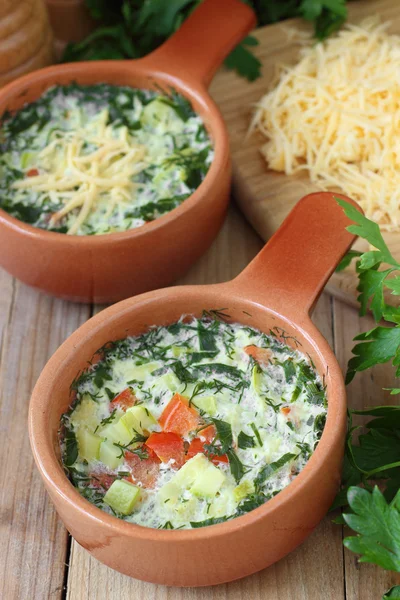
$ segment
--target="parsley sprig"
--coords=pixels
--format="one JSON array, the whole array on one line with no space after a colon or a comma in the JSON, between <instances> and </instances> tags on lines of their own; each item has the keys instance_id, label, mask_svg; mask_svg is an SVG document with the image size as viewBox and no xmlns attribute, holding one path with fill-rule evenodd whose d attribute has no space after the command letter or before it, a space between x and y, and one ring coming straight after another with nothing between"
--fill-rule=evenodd
<instances>
[{"instance_id":1,"label":"parsley sprig","mask_svg":"<svg viewBox=\"0 0 400 600\"><path fill-rule=\"evenodd\" d=\"M138 58L147 54L156 48L172 35L202 0L176 0L172 2L161 2L157 0L120 0L112 2L101 0L85 0L91 15L98 23L98 27L81 42L68 45L63 57L64 61L134 58ZM315 36L319 40L323 39L339 28L347 17L346 0L242 0L256 11L259 26L299 16L313 23ZM257 79L261 73L261 63L252 51L259 41L253 36L247 36L231 53L225 61L225 65L250 81Z\"/></svg>"},{"instance_id":2,"label":"parsley sprig","mask_svg":"<svg viewBox=\"0 0 400 600\"><path fill-rule=\"evenodd\" d=\"M385 291L389 291L391 295L400 296L400 263L394 258L382 236L378 225L364 216L353 206L343 200L337 199L338 203L344 208L344 213L355 223L346 229L366 240L374 249L362 254L357 261L356 268L359 279L358 289L361 315L365 315L369 307L377 323L384 322L369 331L360 334L354 339L360 342L353 349L354 357L349 361L346 383L350 382L357 371L362 371L375 365L391 361L396 370L396 377L400 377L400 308L387 304L385 297Z\"/></svg>"},{"instance_id":3,"label":"parsley sprig","mask_svg":"<svg viewBox=\"0 0 400 600\"><path fill-rule=\"evenodd\" d=\"M348 494L349 503L353 512L349 514L344 514L344 520L358 535L345 538L344 545L353 552L361 555L360 562L366 562L375 564L385 569L400 572L400 489L389 505L376 485L371 493L359 487L350 487Z\"/></svg>"},{"instance_id":4,"label":"parsley sprig","mask_svg":"<svg viewBox=\"0 0 400 600\"><path fill-rule=\"evenodd\" d=\"M381 406L359 411L349 411L349 422L341 490L334 501L333 508L342 507L345 513L336 521L344 522L352 528L356 534L345 539L343 544L350 550L360 555L360 562L369 562L389 570L400 571L400 405L394 406ZM352 205L345 201L336 199L353 223L346 229L367 241L373 249L363 253L353 251L345 257L339 266L339 270L349 265L352 259L356 259L356 270L359 280L358 286L360 309L360 316L371 310L378 326L355 337L357 342L352 351L354 356L349 361L346 382L351 382L356 373L383 363L391 362L395 370L395 376L400 378L400 302L393 306L387 302L387 296L400 296L400 264L391 253L382 235L378 225L364 216ZM360 427L352 425L354 414L374 417L365 426L365 432L354 439ZM400 597L400 586L395 586L384 595L383 599ZM400 385L389 389L392 395L400 393Z\"/></svg>"}]
</instances>

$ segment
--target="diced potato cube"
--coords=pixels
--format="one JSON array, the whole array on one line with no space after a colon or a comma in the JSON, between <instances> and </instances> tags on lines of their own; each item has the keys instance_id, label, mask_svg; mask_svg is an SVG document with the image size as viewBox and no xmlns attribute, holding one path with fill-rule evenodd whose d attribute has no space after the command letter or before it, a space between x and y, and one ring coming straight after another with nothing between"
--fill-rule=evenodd
<instances>
[{"instance_id":1,"label":"diced potato cube","mask_svg":"<svg viewBox=\"0 0 400 600\"><path fill-rule=\"evenodd\" d=\"M197 454L183 465L172 479L174 483L182 488L186 489L190 487L194 482L196 478L198 471L204 469L206 464L210 461L202 454Z\"/></svg>"},{"instance_id":2,"label":"diced potato cube","mask_svg":"<svg viewBox=\"0 0 400 600\"><path fill-rule=\"evenodd\" d=\"M173 481L170 481L160 488L159 493L159 498L161 503L167 503L170 505L175 505L177 502L182 491L182 488Z\"/></svg>"},{"instance_id":3,"label":"diced potato cube","mask_svg":"<svg viewBox=\"0 0 400 600\"><path fill-rule=\"evenodd\" d=\"M185 347L179 346L172 345L174 346L171 346L171 349L173 356L177 358L183 354L187 353L188 351L189 350Z\"/></svg>"},{"instance_id":4,"label":"diced potato cube","mask_svg":"<svg viewBox=\"0 0 400 600\"><path fill-rule=\"evenodd\" d=\"M250 494L254 492L254 483L247 480L243 480L237 487L236 486L233 492L236 502L239 502Z\"/></svg>"},{"instance_id":5,"label":"diced potato cube","mask_svg":"<svg viewBox=\"0 0 400 600\"><path fill-rule=\"evenodd\" d=\"M104 502L110 506L114 510L124 515L128 515L132 513L134 507L140 497L140 488L124 480L115 480L106 493L104 497Z\"/></svg>"},{"instance_id":6,"label":"diced potato cube","mask_svg":"<svg viewBox=\"0 0 400 600\"><path fill-rule=\"evenodd\" d=\"M134 406L128 409L125 414L121 419L132 431L134 435L135 430L138 433L143 434L144 431L148 431L152 426L156 424L156 420L146 407L139 405L138 406Z\"/></svg>"},{"instance_id":7,"label":"diced potato cube","mask_svg":"<svg viewBox=\"0 0 400 600\"><path fill-rule=\"evenodd\" d=\"M161 364L157 362L151 362L153 363L148 363L141 365L137 365L139 366L134 365L123 371L124 376L127 380L131 380L144 381L148 376L150 374L161 366Z\"/></svg>"},{"instance_id":8,"label":"diced potato cube","mask_svg":"<svg viewBox=\"0 0 400 600\"><path fill-rule=\"evenodd\" d=\"M121 456L121 450L110 441L103 441L100 446L99 458L101 462L111 469L115 469L120 465L123 460L123 456Z\"/></svg>"},{"instance_id":9,"label":"diced potato cube","mask_svg":"<svg viewBox=\"0 0 400 600\"><path fill-rule=\"evenodd\" d=\"M82 427L93 430L96 428L99 423L99 420L97 412L98 410L98 406L95 401L93 401L89 395L85 394L80 402L70 416L70 420L75 429Z\"/></svg>"},{"instance_id":10,"label":"diced potato cube","mask_svg":"<svg viewBox=\"0 0 400 600\"><path fill-rule=\"evenodd\" d=\"M178 503L174 510L175 514L179 516L179 518L187 522L195 519L194 518L199 505L199 501L196 497L192 496L191 498L185 500Z\"/></svg>"},{"instance_id":11,"label":"diced potato cube","mask_svg":"<svg viewBox=\"0 0 400 600\"><path fill-rule=\"evenodd\" d=\"M237 505L232 492L232 488L227 489L225 488L220 491L219 495L213 498L208 511L208 515L211 517L220 517L233 514L235 513Z\"/></svg>"},{"instance_id":12,"label":"diced potato cube","mask_svg":"<svg viewBox=\"0 0 400 600\"><path fill-rule=\"evenodd\" d=\"M207 396L203 397L196 397L193 402L196 407L204 411L211 416L215 415L217 411L217 408L215 396Z\"/></svg>"},{"instance_id":13,"label":"diced potato cube","mask_svg":"<svg viewBox=\"0 0 400 600\"><path fill-rule=\"evenodd\" d=\"M224 474L203 455L199 453L188 461L184 465L171 480L174 484L182 489L188 489L197 496L206 497L211 497L215 495L222 485L225 479Z\"/></svg>"},{"instance_id":14,"label":"diced potato cube","mask_svg":"<svg viewBox=\"0 0 400 600\"><path fill-rule=\"evenodd\" d=\"M197 496L210 498L215 496L221 487L225 479L225 475L215 466L211 462L207 461L208 463L206 467L198 472L194 482L190 489L191 492Z\"/></svg>"},{"instance_id":15,"label":"diced potato cube","mask_svg":"<svg viewBox=\"0 0 400 600\"><path fill-rule=\"evenodd\" d=\"M180 122L174 109L165 102L160 99L155 99L148 103L144 108L142 112L141 121L144 124L154 128L161 128L163 130L170 130L173 124L180 126Z\"/></svg>"},{"instance_id":16,"label":"diced potato cube","mask_svg":"<svg viewBox=\"0 0 400 600\"><path fill-rule=\"evenodd\" d=\"M123 421L122 422L123 417L116 422L106 426L101 432L102 437L106 438L109 441L118 443L124 445L128 444L131 440L133 436L132 432L126 425Z\"/></svg>"},{"instance_id":17,"label":"diced potato cube","mask_svg":"<svg viewBox=\"0 0 400 600\"><path fill-rule=\"evenodd\" d=\"M176 392L181 385L181 383L174 373L167 373L163 375L158 379L158 383L166 386L170 391L175 392Z\"/></svg>"},{"instance_id":18,"label":"diced potato cube","mask_svg":"<svg viewBox=\"0 0 400 600\"><path fill-rule=\"evenodd\" d=\"M80 428L77 433L77 437L79 453L82 458L88 461L96 460L99 458L99 454L100 446L102 442L102 438L83 428Z\"/></svg>"}]
</instances>

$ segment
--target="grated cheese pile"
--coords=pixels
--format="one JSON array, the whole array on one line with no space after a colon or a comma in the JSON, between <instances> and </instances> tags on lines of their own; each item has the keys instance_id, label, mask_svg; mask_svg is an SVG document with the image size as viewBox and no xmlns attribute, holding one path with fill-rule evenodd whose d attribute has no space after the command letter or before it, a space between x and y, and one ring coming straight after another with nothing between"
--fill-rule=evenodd
<instances>
[{"instance_id":1,"label":"grated cheese pile","mask_svg":"<svg viewBox=\"0 0 400 600\"><path fill-rule=\"evenodd\" d=\"M293 67L284 67L275 87L260 100L251 127L256 127L269 139L261 150L270 168L291 175L306 170L309 174L311 181L323 189L339 189L360 203L367 216L376 221L387 231L397 230L400 225L400 36L387 34L388 23L382 24L371 18L362 22L359 26L350 25L324 42L302 48L300 61Z\"/></svg>"},{"instance_id":2,"label":"grated cheese pile","mask_svg":"<svg viewBox=\"0 0 400 600\"><path fill-rule=\"evenodd\" d=\"M113 126L107 124L110 112L106 108L98 116L83 127L76 130L53 130L48 144L39 154L40 163L45 170L45 174L33 176L14 182L12 188L28 190L50 194L53 201L64 204L63 208L54 214L51 219L51 224L54 224L73 210L79 208L79 213L67 233L75 235L88 216L94 204L104 192L109 192L111 197L105 218L110 216L116 205L131 200L133 190L138 184L132 182L132 178L146 168L145 156L146 146L139 144L135 144L129 134L126 126L118 127L117 134ZM88 154L81 151L89 145L97 148Z\"/></svg>"}]
</instances>

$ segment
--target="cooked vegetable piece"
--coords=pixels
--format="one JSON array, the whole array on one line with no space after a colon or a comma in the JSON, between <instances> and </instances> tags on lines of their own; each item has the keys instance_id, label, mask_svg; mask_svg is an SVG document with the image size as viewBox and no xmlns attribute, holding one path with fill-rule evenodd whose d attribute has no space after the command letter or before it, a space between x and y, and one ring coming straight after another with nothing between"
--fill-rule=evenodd
<instances>
[{"instance_id":1,"label":"cooked vegetable piece","mask_svg":"<svg viewBox=\"0 0 400 600\"><path fill-rule=\"evenodd\" d=\"M124 416L115 423L110 424L103 428L100 432L102 437L109 441L125 445L131 441L133 436L133 432L127 425L123 420Z\"/></svg>"},{"instance_id":2,"label":"cooked vegetable piece","mask_svg":"<svg viewBox=\"0 0 400 600\"><path fill-rule=\"evenodd\" d=\"M110 406L111 410L116 407L117 407L125 411L129 408L134 406L137 401L137 399L132 389L128 387L120 393L111 401Z\"/></svg>"},{"instance_id":3,"label":"cooked vegetable piece","mask_svg":"<svg viewBox=\"0 0 400 600\"><path fill-rule=\"evenodd\" d=\"M124 480L115 480L104 496L104 502L110 506L115 511L124 515L129 515L133 510L140 497L140 488Z\"/></svg>"},{"instance_id":4,"label":"cooked vegetable piece","mask_svg":"<svg viewBox=\"0 0 400 600\"><path fill-rule=\"evenodd\" d=\"M197 496L210 497L215 496L222 484L225 478L224 474L216 467L202 454L198 454L187 462L185 464L170 481L170 484L174 484L177 488L188 489Z\"/></svg>"},{"instance_id":5,"label":"cooked vegetable piece","mask_svg":"<svg viewBox=\"0 0 400 600\"><path fill-rule=\"evenodd\" d=\"M147 431L155 425L156 421L149 411L149 410L142 406L135 406L128 409L125 414L122 418L127 425L135 432L142 434Z\"/></svg>"},{"instance_id":6,"label":"cooked vegetable piece","mask_svg":"<svg viewBox=\"0 0 400 600\"><path fill-rule=\"evenodd\" d=\"M39 175L39 171L38 170L33 168L33 169L28 170L26 174L29 177L31 177Z\"/></svg>"},{"instance_id":7,"label":"cooked vegetable piece","mask_svg":"<svg viewBox=\"0 0 400 600\"><path fill-rule=\"evenodd\" d=\"M191 492L197 496L211 498L216 495L223 483L225 478L224 474L216 467L206 459L207 463L203 461L197 465L197 474L194 482L190 489ZM202 457L202 454L196 456Z\"/></svg>"},{"instance_id":8,"label":"cooked vegetable piece","mask_svg":"<svg viewBox=\"0 0 400 600\"><path fill-rule=\"evenodd\" d=\"M249 345L244 348L245 352L260 364L265 365L269 363L272 358L273 354L271 350L266 348L261 348L254 345Z\"/></svg>"},{"instance_id":9,"label":"cooked vegetable piece","mask_svg":"<svg viewBox=\"0 0 400 600\"><path fill-rule=\"evenodd\" d=\"M201 453L206 455L208 459L212 462L216 464L221 463L228 463L228 458L226 454L219 455L208 452L204 445L210 444L216 437L216 430L213 424L199 431L198 436L192 440L187 451L186 458L186 462L192 458L197 454Z\"/></svg>"},{"instance_id":10,"label":"cooked vegetable piece","mask_svg":"<svg viewBox=\"0 0 400 600\"><path fill-rule=\"evenodd\" d=\"M110 469L114 469L118 467L121 463L123 459L120 449L112 442L106 440L101 443L100 447L99 456L99 460Z\"/></svg>"},{"instance_id":11,"label":"cooked vegetable piece","mask_svg":"<svg viewBox=\"0 0 400 600\"><path fill-rule=\"evenodd\" d=\"M86 427L94 430L98 423L97 408L96 404L88 394L84 394L81 399L77 405L71 418L71 424L77 429L82 426Z\"/></svg>"},{"instance_id":12,"label":"cooked vegetable piece","mask_svg":"<svg viewBox=\"0 0 400 600\"><path fill-rule=\"evenodd\" d=\"M125 453L125 459L127 463L132 470L131 478L133 483L140 482L144 488L153 488L156 484L159 472L160 459L154 451L149 447L142 446L142 453L138 453L127 451Z\"/></svg>"},{"instance_id":13,"label":"cooked vegetable piece","mask_svg":"<svg viewBox=\"0 0 400 600\"><path fill-rule=\"evenodd\" d=\"M105 471L95 471L90 474L92 482L93 487L98 488L105 490L108 490L116 478L116 476Z\"/></svg>"},{"instance_id":14,"label":"cooked vegetable piece","mask_svg":"<svg viewBox=\"0 0 400 600\"><path fill-rule=\"evenodd\" d=\"M80 455L87 461L91 461L99 458L100 446L102 442L102 438L92 433L86 429L81 428L77 434L78 447Z\"/></svg>"},{"instance_id":15,"label":"cooked vegetable piece","mask_svg":"<svg viewBox=\"0 0 400 600\"><path fill-rule=\"evenodd\" d=\"M217 410L216 400L215 396L204 396L202 397L197 397L193 403L198 409L203 411L212 417L216 414Z\"/></svg>"},{"instance_id":16,"label":"cooked vegetable piece","mask_svg":"<svg viewBox=\"0 0 400 600\"><path fill-rule=\"evenodd\" d=\"M199 416L195 409L189 407L187 399L179 394L176 393L164 410L159 419L159 423L164 431L171 432L184 436L199 427L201 421Z\"/></svg>"},{"instance_id":17,"label":"cooked vegetable piece","mask_svg":"<svg viewBox=\"0 0 400 600\"><path fill-rule=\"evenodd\" d=\"M174 432L153 432L147 440L145 445L153 451L163 463L167 463L171 461L171 466L178 469L184 464L184 443L182 438Z\"/></svg>"}]
</instances>

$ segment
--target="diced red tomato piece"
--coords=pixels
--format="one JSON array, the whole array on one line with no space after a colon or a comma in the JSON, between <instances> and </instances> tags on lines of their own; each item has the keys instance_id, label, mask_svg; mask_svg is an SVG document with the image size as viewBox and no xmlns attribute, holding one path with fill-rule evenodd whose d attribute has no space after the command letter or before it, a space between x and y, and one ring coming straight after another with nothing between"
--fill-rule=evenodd
<instances>
[{"instance_id":1,"label":"diced red tomato piece","mask_svg":"<svg viewBox=\"0 0 400 600\"><path fill-rule=\"evenodd\" d=\"M183 439L175 433L171 432L153 432L147 440L145 445L152 450L163 463L167 463L172 458L175 462L171 465L175 468L179 469L185 463L184 444Z\"/></svg>"},{"instance_id":2,"label":"diced red tomato piece","mask_svg":"<svg viewBox=\"0 0 400 600\"><path fill-rule=\"evenodd\" d=\"M121 408L124 411L131 407L135 405L137 399L134 393L131 388L126 388L111 401L110 406L112 410L117 407Z\"/></svg>"},{"instance_id":3,"label":"diced red tomato piece","mask_svg":"<svg viewBox=\"0 0 400 600\"><path fill-rule=\"evenodd\" d=\"M188 400L184 397L177 393L176 393L171 400L162 413L159 419L159 423L164 431L175 433L181 436L186 436L189 432L198 428L201 422L200 417L196 410L188 405Z\"/></svg>"},{"instance_id":4,"label":"diced red tomato piece","mask_svg":"<svg viewBox=\"0 0 400 600\"><path fill-rule=\"evenodd\" d=\"M284 414L286 416L291 412L291 408L289 407L282 407L280 410L282 414Z\"/></svg>"},{"instance_id":5,"label":"diced red tomato piece","mask_svg":"<svg viewBox=\"0 0 400 600\"><path fill-rule=\"evenodd\" d=\"M216 433L216 428L212 425L210 425L198 432L198 437L194 438L190 444L186 456L186 461L198 454L201 453L205 454L212 462L216 464L221 463L228 463L228 458L226 454L222 455L212 455L207 453L205 448L205 444L211 443L215 437Z\"/></svg>"},{"instance_id":6,"label":"diced red tomato piece","mask_svg":"<svg viewBox=\"0 0 400 600\"><path fill-rule=\"evenodd\" d=\"M147 452L148 456L147 458L143 458L132 452L126 451L124 455L126 461L132 470L132 474L125 479L133 483L137 483L140 482L144 488L154 488L158 478L160 461L156 454L149 448L142 446L142 450Z\"/></svg>"},{"instance_id":7,"label":"diced red tomato piece","mask_svg":"<svg viewBox=\"0 0 400 600\"><path fill-rule=\"evenodd\" d=\"M93 487L97 488L101 488L107 491L117 477L112 474L105 472L94 472L90 475Z\"/></svg>"},{"instance_id":8,"label":"diced red tomato piece","mask_svg":"<svg viewBox=\"0 0 400 600\"><path fill-rule=\"evenodd\" d=\"M39 173L38 169L34 168L33 168L29 170L28 170L26 174L29 177L38 176L39 174Z\"/></svg>"},{"instance_id":9,"label":"diced red tomato piece","mask_svg":"<svg viewBox=\"0 0 400 600\"><path fill-rule=\"evenodd\" d=\"M249 345L244 348L244 352L255 359L258 363L266 365L268 364L272 356L272 350L265 348L261 348L254 345Z\"/></svg>"}]
</instances>

